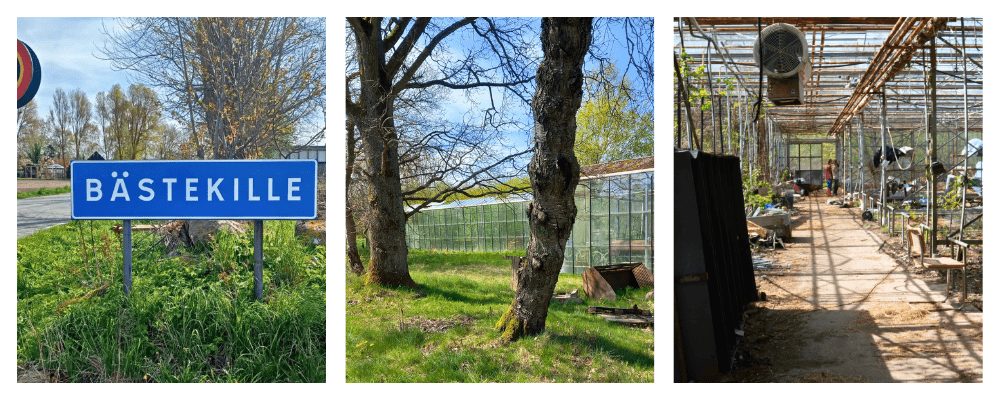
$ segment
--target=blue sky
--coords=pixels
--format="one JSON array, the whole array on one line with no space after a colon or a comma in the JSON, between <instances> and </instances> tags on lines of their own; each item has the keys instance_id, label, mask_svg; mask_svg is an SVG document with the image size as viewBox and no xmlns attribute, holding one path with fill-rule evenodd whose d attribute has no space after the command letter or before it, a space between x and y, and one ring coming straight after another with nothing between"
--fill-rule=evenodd
<instances>
[{"instance_id":1,"label":"blue sky","mask_svg":"<svg viewBox=\"0 0 1000 400\"><path fill-rule=\"evenodd\" d=\"M470 109L480 109L485 105L489 105L489 92L485 89L477 89L469 91L457 90L448 90L448 102L442 105L447 120L454 121L460 121ZM512 117L522 122L528 127L524 132L508 131L506 143L498 144L498 151L503 153L521 151L531 146L531 137L532 117L530 108L520 104L515 104L510 111ZM627 69L628 53L624 46L625 34L621 25L612 25L611 38L602 32L595 32L595 44L602 47L602 51L609 52L619 71L623 72ZM437 50L439 54L449 52L449 46L460 46L462 44L447 40L441 44ZM503 89L493 89L494 100L502 103ZM466 31L461 31L462 40L479 40L479 38ZM585 69L590 70L599 67L589 56L586 61ZM637 77L635 70L631 69L628 75L633 84L638 85L640 81ZM539 17L532 20L536 36L540 21ZM474 105L467 97L471 97L480 104ZM538 46L538 38L528 38L534 41ZM456 53L461 53L463 49L455 49ZM506 99L510 101L520 102L520 100ZM540 46L537 50L540 56L541 51ZM509 146L513 150L506 150Z\"/></svg>"},{"instance_id":2,"label":"blue sky","mask_svg":"<svg viewBox=\"0 0 1000 400\"><path fill-rule=\"evenodd\" d=\"M107 37L103 32L105 27L112 32L120 31L119 21L115 18L30 18L18 17L17 22L17 38L27 44L34 51L41 63L42 79L38 91L32 101L36 103L40 118L46 118L51 107L56 89L61 88L68 94L77 89L82 90L90 100L93 107L97 93L110 91L113 85L120 84L125 91L132 83L142 83L141 78L125 71L113 71L111 62L98 58L103 56L99 50L104 47ZM311 121L302 127L303 132L311 134L319 129L317 121ZM165 114L164 123L177 124ZM318 144L322 145L325 141L321 138Z\"/></svg>"},{"instance_id":3,"label":"blue sky","mask_svg":"<svg viewBox=\"0 0 1000 400\"><path fill-rule=\"evenodd\" d=\"M42 73L42 79L37 93L32 101L37 103L39 116L43 118L48 115L56 89L61 88L68 93L76 89L84 91L92 103L98 91L108 92L115 83L120 84L125 88L129 86L128 74L122 71L113 71L110 62L98 59L95 55L100 55L97 47L103 45L105 37L101 32L102 21L110 28L116 26L117 22L111 18L17 18L17 38L30 46L40 60Z\"/></svg>"}]
</instances>

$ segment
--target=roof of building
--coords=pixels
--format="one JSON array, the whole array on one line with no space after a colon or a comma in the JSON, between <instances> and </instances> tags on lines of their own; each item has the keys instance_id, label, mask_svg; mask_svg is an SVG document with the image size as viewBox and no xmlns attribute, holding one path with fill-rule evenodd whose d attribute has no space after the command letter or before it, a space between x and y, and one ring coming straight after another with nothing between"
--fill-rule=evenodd
<instances>
[{"instance_id":1,"label":"roof of building","mask_svg":"<svg viewBox=\"0 0 1000 400\"><path fill-rule=\"evenodd\" d=\"M649 156L640 158L625 160L614 161L603 163L589 165L581 167L581 177L590 178L606 175L627 172L645 170L654 168L654 156Z\"/></svg>"}]
</instances>

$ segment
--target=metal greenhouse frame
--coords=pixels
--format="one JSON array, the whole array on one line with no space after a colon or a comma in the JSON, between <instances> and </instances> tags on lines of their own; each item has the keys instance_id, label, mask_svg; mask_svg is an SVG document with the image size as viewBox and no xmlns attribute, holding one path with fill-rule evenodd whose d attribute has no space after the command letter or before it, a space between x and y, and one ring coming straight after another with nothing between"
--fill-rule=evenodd
<instances>
[{"instance_id":1,"label":"metal greenhouse frame","mask_svg":"<svg viewBox=\"0 0 1000 400\"><path fill-rule=\"evenodd\" d=\"M591 266L628 262L642 262L653 272L653 215L654 193L652 168L582 176L576 191L577 218L571 236L568 241L562 272L581 273ZM506 199L488 198L462 200L427 208L410 218L406 227L407 246L412 249L470 252L525 251L529 235L528 223L525 210L529 200L521 197L511 197Z\"/></svg>"}]
</instances>

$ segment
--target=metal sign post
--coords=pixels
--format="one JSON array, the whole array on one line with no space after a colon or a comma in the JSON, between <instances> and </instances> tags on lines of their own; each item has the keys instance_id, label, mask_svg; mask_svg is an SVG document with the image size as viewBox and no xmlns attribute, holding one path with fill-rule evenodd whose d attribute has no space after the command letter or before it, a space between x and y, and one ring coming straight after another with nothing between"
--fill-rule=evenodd
<instances>
[{"instance_id":1,"label":"metal sign post","mask_svg":"<svg viewBox=\"0 0 1000 400\"><path fill-rule=\"evenodd\" d=\"M131 220L201 219L208 220L234 219L239 220L254 220L254 288L256 299L261 300L263 296L263 220L317 219L317 160L236 160L186 161L72 161L71 219L88 219L123 220L123 242L124 285L126 294L131 293L132 275L132 261Z\"/></svg>"},{"instance_id":2,"label":"metal sign post","mask_svg":"<svg viewBox=\"0 0 1000 400\"><path fill-rule=\"evenodd\" d=\"M123 220L123 278L125 295L127 295L131 292L132 272L131 274L132 264L132 244L131 235L132 237L131 220Z\"/></svg>"},{"instance_id":3,"label":"metal sign post","mask_svg":"<svg viewBox=\"0 0 1000 400\"><path fill-rule=\"evenodd\" d=\"M263 251L262 247L263 231L263 220L254 220L254 235L253 239L254 255L254 285L255 295L258 300L262 300L262 291L263 287L262 278L262 267Z\"/></svg>"}]
</instances>

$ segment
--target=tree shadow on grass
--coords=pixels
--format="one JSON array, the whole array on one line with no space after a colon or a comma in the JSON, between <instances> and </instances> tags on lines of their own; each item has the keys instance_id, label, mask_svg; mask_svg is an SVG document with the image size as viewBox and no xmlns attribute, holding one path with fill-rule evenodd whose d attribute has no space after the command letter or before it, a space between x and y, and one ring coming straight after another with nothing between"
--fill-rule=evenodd
<instances>
[{"instance_id":1,"label":"tree shadow on grass","mask_svg":"<svg viewBox=\"0 0 1000 400\"><path fill-rule=\"evenodd\" d=\"M484 306L494 306L497 310L510 304L512 296L498 296L491 298L487 298L476 296L469 296L459 291L439 286L422 284L418 292L422 292L429 296L436 295L448 301L466 303L471 305Z\"/></svg>"},{"instance_id":2,"label":"tree shadow on grass","mask_svg":"<svg viewBox=\"0 0 1000 400\"><path fill-rule=\"evenodd\" d=\"M577 344L585 344L589 350L600 349L604 349L613 358L625 363L642 368L654 368L654 359L651 353L633 351L605 338L598 336L562 335L549 332L553 342L570 345Z\"/></svg>"}]
</instances>

